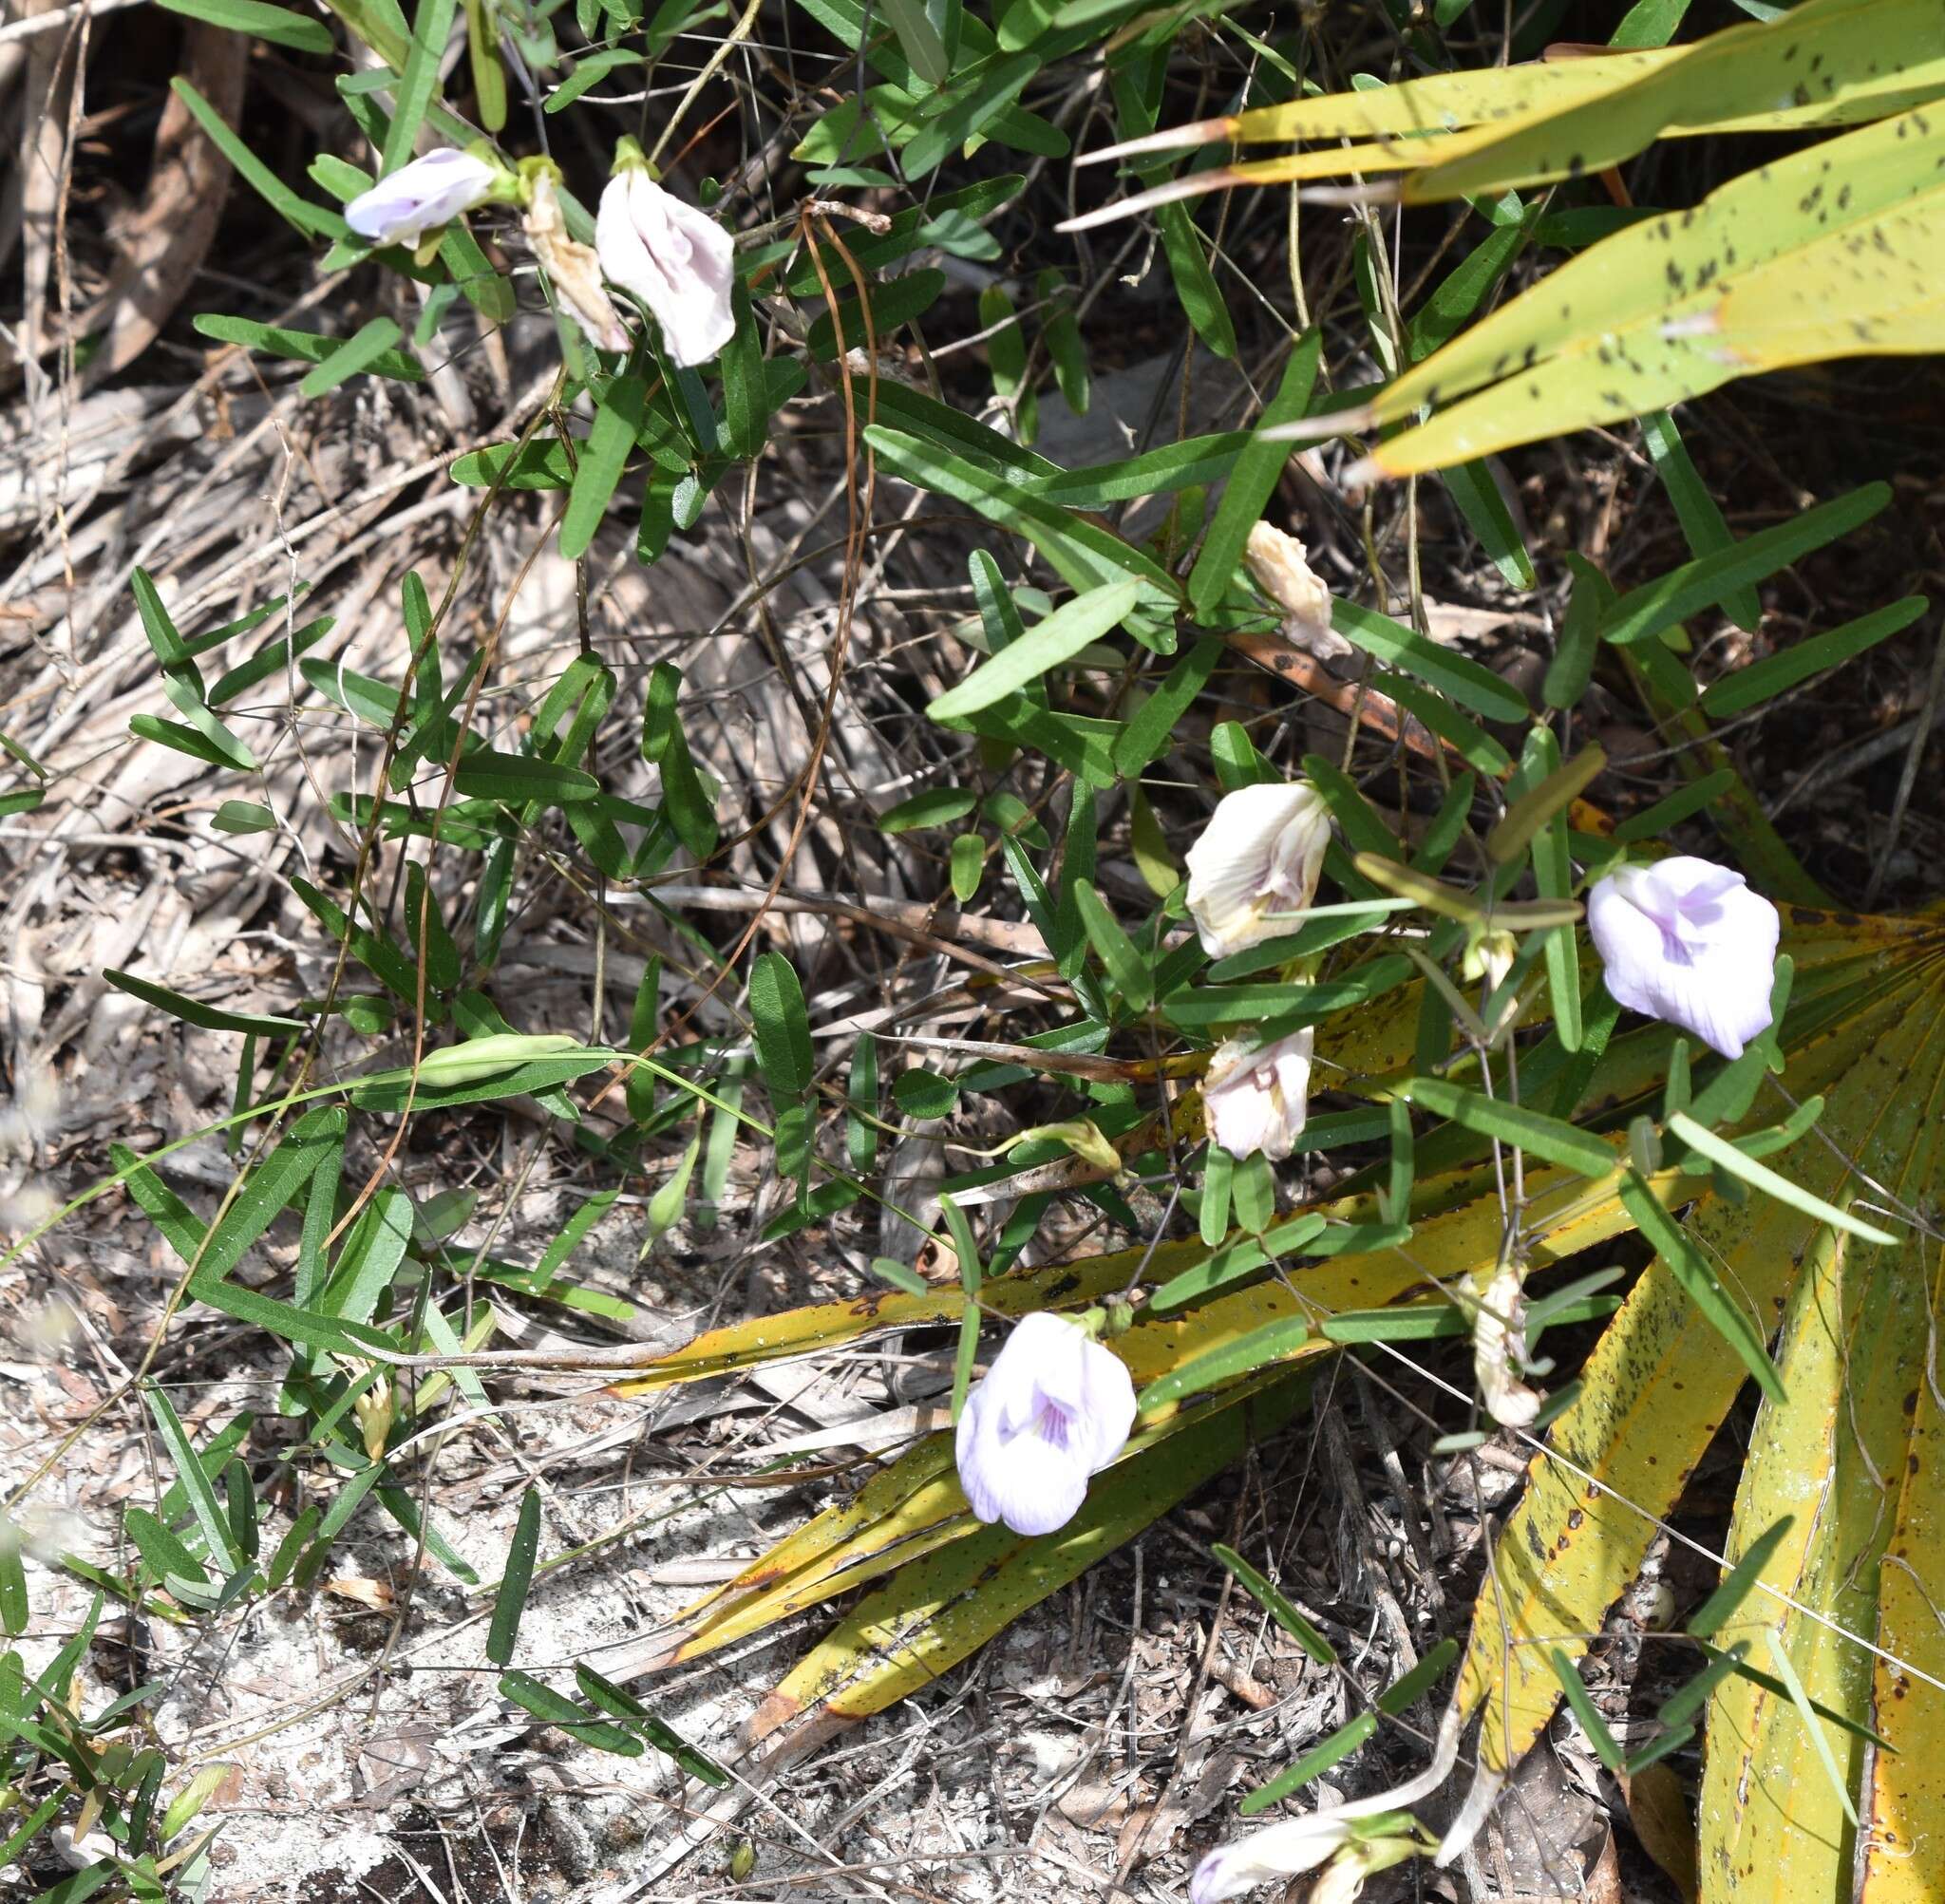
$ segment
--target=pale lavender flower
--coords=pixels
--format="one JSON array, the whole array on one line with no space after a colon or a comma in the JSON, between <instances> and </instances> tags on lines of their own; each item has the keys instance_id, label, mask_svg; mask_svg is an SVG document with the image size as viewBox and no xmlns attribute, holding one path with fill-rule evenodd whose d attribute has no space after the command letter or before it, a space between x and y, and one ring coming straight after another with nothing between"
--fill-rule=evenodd
<instances>
[{"instance_id":1,"label":"pale lavender flower","mask_svg":"<svg viewBox=\"0 0 1945 1904\"><path fill-rule=\"evenodd\" d=\"M730 300L734 273L734 242L730 234L705 213L682 201L652 179L643 165L624 164L604 188L596 217L596 248L605 277L643 304L656 317L669 358L679 367L695 367L715 356L732 338L736 322Z\"/></svg>"},{"instance_id":2,"label":"pale lavender flower","mask_svg":"<svg viewBox=\"0 0 1945 1904\"><path fill-rule=\"evenodd\" d=\"M1586 901L1590 933L1604 964L1607 989L1621 1005L1680 1027L1727 1058L1734 1058L1771 1022L1770 1000L1781 921L1775 906L1749 889L1741 874L1697 858L1677 856L1648 866L1624 867L1595 884Z\"/></svg>"},{"instance_id":3,"label":"pale lavender flower","mask_svg":"<svg viewBox=\"0 0 1945 1904\"><path fill-rule=\"evenodd\" d=\"M1294 923L1269 916L1303 911L1313 899L1331 830L1328 809L1314 788L1302 780L1249 785L1224 796L1186 858L1189 875L1187 903L1206 952L1219 958L1295 930Z\"/></svg>"},{"instance_id":4,"label":"pale lavender flower","mask_svg":"<svg viewBox=\"0 0 1945 1904\"><path fill-rule=\"evenodd\" d=\"M440 226L483 201L493 191L501 174L485 160L455 148L442 146L404 165L346 204L344 217L353 232L376 245L417 247L427 230Z\"/></svg>"},{"instance_id":5,"label":"pale lavender flower","mask_svg":"<svg viewBox=\"0 0 1945 1904\"><path fill-rule=\"evenodd\" d=\"M974 1515L986 1524L1002 1521L1019 1535L1036 1536L1053 1532L1073 1518L1085 1499L1090 1476L1112 1461L1126 1441L1137 1408L1127 1367L1071 1320L1043 1310L1019 1321L986 1374L968 1395L957 1425L955 1455L960 1482Z\"/></svg>"},{"instance_id":6,"label":"pale lavender flower","mask_svg":"<svg viewBox=\"0 0 1945 1904\"><path fill-rule=\"evenodd\" d=\"M1272 1162L1289 1158L1307 1117L1307 1097L1313 1054L1314 1029L1307 1027L1266 1046L1253 1049L1246 1039L1230 1040L1216 1049L1200 1084L1211 1138L1239 1160L1260 1151Z\"/></svg>"}]
</instances>

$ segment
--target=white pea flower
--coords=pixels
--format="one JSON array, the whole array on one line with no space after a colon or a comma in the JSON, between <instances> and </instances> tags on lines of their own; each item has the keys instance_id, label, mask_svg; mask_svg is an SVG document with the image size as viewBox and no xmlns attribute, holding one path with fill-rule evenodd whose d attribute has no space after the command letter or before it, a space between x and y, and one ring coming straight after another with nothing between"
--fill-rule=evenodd
<instances>
[{"instance_id":1,"label":"white pea flower","mask_svg":"<svg viewBox=\"0 0 1945 1904\"><path fill-rule=\"evenodd\" d=\"M1137 1410L1132 1382L1125 1365L1071 1320L1045 1310L1023 1317L967 1398L957 1425L955 1456L960 1483L975 1517L989 1524L1001 1521L1019 1535L1050 1534L1069 1521L1084 1502L1090 1476L1112 1461L1127 1439Z\"/></svg>"},{"instance_id":2,"label":"white pea flower","mask_svg":"<svg viewBox=\"0 0 1945 1904\"><path fill-rule=\"evenodd\" d=\"M1250 784L1223 797L1186 858L1189 873L1187 903L1205 951L1213 957L1222 957L1295 930L1294 925L1267 915L1303 911L1313 899L1331 830L1328 808L1309 782Z\"/></svg>"},{"instance_id":3,"label":"white pea flower","mask_svg":"<svg viewBox=\"0 0 1945 1904\"><path fill-rule=\"evenodd\" d=\"M1326 586L1308 565L1306 544L1265 520L1253 525L1244 549L1245 561L1256 584L1285 614L1285 632L1309 650L1321 655L1349 650L1350 645L1331 629L1331 598Z\"/></svg>"},{"instance_id":4,"label":"white pea flower","mask_svg":"<svg viewBox=\"0 0 1945 1904\"><path fill-rule=\"evenodd\" d=\"M1338 1807L1275 1824L1218 1849L1201 1858L1191 1879L1190 1904L1219 1904L1256 1886L1303 1874L1326 1862L1350 1840L1352 1820L1341 1815Z\"/></svg>"},{"instance_id":5,"label":"white pea flower","mask_svg":"<svg viewBox=\"0 0 1945 1904\"><path fill-rule=\"evenodd\" d=\"M1624 867L1595 884L1586 900L1590 933L1604 964L1607 989L1621 1005L1680 1027L1730 1060L1768 1026L1780 919L1775 906L1749 889L1741 874L1697 858L1677 856L1648 866Z\"/></svg>"},{"instance_id":6,"label":"white pea flower","mask_svg":"<svg viewBox=\"0 0 1945 1904\"><path fill-rule=\"evenodd\" d=\"M427 230L444 224L490 197L502 178L498 168L480 158L455 148L441 147L406 163L346 204L344 216L352 232L377 245L417 247Z\"/></svg>"},{"instance_id":7,"label":"white pea flower","mask_svg":"<svg viewBox=\"0 0 1945 1904\"><path fill-rule=\"evenodd\" d=\"M731 339L737 324L730 300L734 275L734 241L730 234L702 211L682 201L652 179L645 161L627 153L632 141L624 141L617 168L603 192L596 218L596 248L604 276L644 305L657 320L668 355L678 367L694 367L713 358Z\"/></svg>"},{"instance_id":8,"label":"white pea flower","mask_svg":"<svg viewBox=\"0 0 1945 1904\"><path fill-rule=\"evenodd\" d=\"M559 203L555 173L544 164L535 164L527 171L529 197L524 227L529 243L546 273L556 295L597 349L619 352L630 348L630 335L601 281L596 252L569 235Z\"/></svg>"},{"instance_id":9,"label":"white pea flower","mask_svg":"<svg viewBox=\"0 0 1945 1904\"><path fill-rule=\"evenodd\" d=\"M1191 1879L1190 1904L1219 1904L1255 1887L1314 1870L1331 1858L1338 1859L1312 1892L1312 1904L1321 1898L1343 1904L1356 1897L1369 1875L1433 1848L1433 1841L1405 1810L1442 1785L1455 1763L1464 1715L1448 1705L1427 1767L1414 1779L1382 1792L1264 1828L1212 1852L1200 1860Z\"/></svg>"},{"instance_id":10,"label":"white pea flower","mask_svg":"<svg viewBox=\"0 0 1945 1904\"><path fill-rule=\"evenodd\" d=\"M1217 1048L1202 1080L1201 1091L1211 1137L1239 1160L1260 1151L1271 1162L1287 1159L1307 1119L1307 1101L1314 1041L1313 1028L1306 1027L1266 1046L1252 1048L1247 1039L1231 1039Z\"/></svg>"}]
</instances>

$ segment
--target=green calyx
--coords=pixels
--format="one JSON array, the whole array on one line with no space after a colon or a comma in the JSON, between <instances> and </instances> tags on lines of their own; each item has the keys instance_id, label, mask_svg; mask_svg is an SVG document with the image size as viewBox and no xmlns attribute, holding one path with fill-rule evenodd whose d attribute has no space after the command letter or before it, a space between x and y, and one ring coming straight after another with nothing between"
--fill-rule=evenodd
<instances>
[{"instance_id":1,"label":"green calyx","mask_svg":"<svg viewBox=\"0 0 1945 1904\"><path fill-rule=\"evenodd\" d=\"M626 172L637 171L645 173L651 181L659 183L661 176L659 170L647 156L639 142L633 136L623 136L616 144L610 175L617 177Z\"/></svg>"}]
</instances>

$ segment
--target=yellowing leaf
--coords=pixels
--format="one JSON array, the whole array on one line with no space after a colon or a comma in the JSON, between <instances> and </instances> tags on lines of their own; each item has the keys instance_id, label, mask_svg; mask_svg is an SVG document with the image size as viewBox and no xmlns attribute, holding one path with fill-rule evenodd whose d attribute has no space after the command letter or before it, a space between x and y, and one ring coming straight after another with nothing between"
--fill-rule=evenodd
<instances>
[{"instance_id":1,"label":"yellowing leaf","mask_svg":"<svg viewBox=\"0 0 1945 1904\"><path fill-rule=\"evenodd\" d=\"M1649 1543L1742 1386L1745 1371L1658 1260L1642 1277L1583 1367L1580 1396L1558 1423L1499 1544L1479 1600L1458 1700L1482 1709L1482 1763L1506 1769L1540 1736L1559 1697L1545 1648L1578 1652L1637 1570ZM1741 1207L1709 1194L1697 1201L1687 1229L1730 1292L1768 1328L1787 1306L1791 1319L1782 1366L1788 1404L1766 1407L1737 1517L1738 1543L1796 1516L1762 1577L1834 1614L1832 1596L1864 1551L1863 1521L1891 1525L1880 1489L1833 1468L1838 1442L1860 1445L1833 1381L1877 1380L1845 1349L1816 1362L1839 1311L1843 1254L1828 1227L1802 1212L1756 1197ZM1804 1144L1792 1166L1816 1195L1840 1205L1860 1191L1845 1156L1883 1181L1902 1182L1914 1138L1945 1084L1937 923L1862 920L1851 953L1833 916L1804 911L1791 917L1807 977L1785 1029L1792 1094L1829 1093L1820 1127L1836 1146ZM1843 1823L1793 1705L1733 1678L1716 1695L1734 1716L1709 1747L1702 1895L1738 1899L1783 1857L1782 1837L1815 1838L1827 1807ZM1811 1696L1860 1718L1870 1656L1849 1646L1848 1686L1822 1652L1815 1621L1796 1620L1785 1633ZM1776 1899L1830 1897L1801 1861L1811 1854L1799 1843L1771 1886ZM1758 1752L1776 1799L1806 1830L1755 1818L1750 1752ZM1860 1249L1854 1260L1886 1291L1913 1288L1894 1251ZM1777 1615L1777 1603L1757 1588L1719 1637L1725 1645ZM1805 1556L1817 1545L1820 1519L1850 1528L1814 1582ZM1874 1427L1868 1437L1881 1479L1903 1473L1904 1457ZM1893 1367L1881 1389L1896 1411L1923 1376ZM1898 1335L1883 1317L1856 1339L1875 1342ZM1917 1022L1940 1028L1916 1051L1908 1030ZM1737 1838L1759 1833L1753 1855Z\"/></svg>"},{"instance_id":2,"label":"yellowing leaf","mask_svg":"<svg viewBox=\"0 0 1945 1904\"><path fill-rule=\"evenodd\" d=\"M1241 142L1332 141L1324 149L1195 172L1070 220L1060 229L1079 230L1165 202L1233 186L1406 172L1405 198L1423 201L1477 196L1600 170L1645 149L1658 138L1737 132L1774 132L1853 124L1885 117L1945 95L1945 62L1930 0L1806 0L1773 20L1738 25L1687 47L1609 52L1559 47L1541 63L1418 78L1389 86L1292 102L1171 129L1086 155L1088 163L1220 140Z\"/></svg>"},{"instance_id":3,"label":"yellowing leaf","mask_svg":"<svg viewBox=\"0 0 1945 1904\"><path fill-rule=\"evenodd\" d=\"M1574 259L1389 385L1359 419L1370 426L1404 421L1427 403L1445 405L1431 420L1376 447L1373 464L1391 476L1443 467L1542 436L1643 413L1752 372L1827 355L1926 351L1945 345L1945 319L1934 263L1945 230L1945 188L1935 183L1945 148L1945 113L1914 112L1796 154L1728 182L1690 213L1665 215L1628 228Z\"/></svg>"}]
</instances>

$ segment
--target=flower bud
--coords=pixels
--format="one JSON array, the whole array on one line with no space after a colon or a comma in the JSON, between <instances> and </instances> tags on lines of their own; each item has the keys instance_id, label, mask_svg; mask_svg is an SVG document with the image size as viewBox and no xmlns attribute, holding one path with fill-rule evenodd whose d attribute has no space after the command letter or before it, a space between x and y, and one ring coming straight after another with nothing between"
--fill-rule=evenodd
<instances>
[{"instance_id":1,"label":"flower bud","mask_svg":"<svg viewBox=\"0 0 1945 1904\"><path fill-rule=\"evenodd\" d=\"M1123 1159L1112 1144L1090 1118L1078 1118L1024 1129L1003 1146L1009 1150L1021 1144L1043 1140L1058 1141L1076 1156L1098 1168L1118 1175L1123 1167Z\"/></svg>"},{"instance_id":2,"label":"flower bud","mask_svg":"<svg viewBox=\"0 0 1945 1904\"><path fill-rule=\"evenodd\" d=\"M1468 981L1485 980L1489 990L1496 990L1504 981L1517 956L1518 941L1511 932L1499 929L1490 931L1477 930L1469 935L1462 962L1462 975Z\"/></svg>"},{"instance_id":3,"label":"flower bud","mask_svg":"<svg viewBox=\"0 0 1945 1904\"><path fill-rule=\"evenodd\" d=\"M494 1076L538 1059L584 1048L569 1034L498 1033L477 1038L424 1054L417 1073L421 1085L452 1086Z\"/></svg>"}]
</instances>

